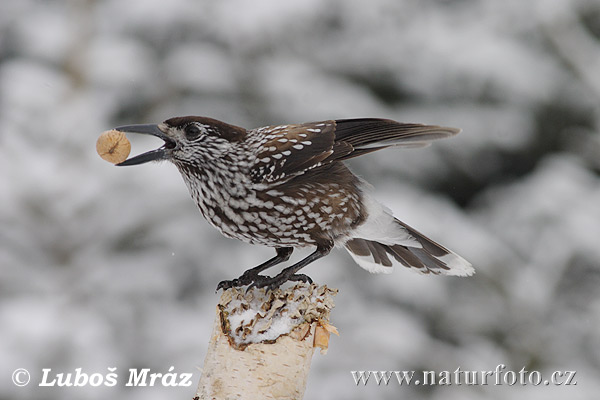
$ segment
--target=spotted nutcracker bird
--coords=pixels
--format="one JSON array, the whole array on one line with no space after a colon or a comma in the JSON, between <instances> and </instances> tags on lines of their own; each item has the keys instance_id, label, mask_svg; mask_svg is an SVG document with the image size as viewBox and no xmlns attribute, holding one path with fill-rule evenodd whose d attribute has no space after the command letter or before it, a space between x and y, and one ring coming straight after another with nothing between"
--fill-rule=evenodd
<instances>
[{"instance_id":1,"label":"spotted nutcracker bird","mask_svg":"<svg viewBox=\"0 0 600 400\"><path fill-rule=\"evenodd\" d=\"M446 127L401 123L392 120L371 118L332 120L290 125L270 126L249 130L206 117L186 116L171 118L160 124L118 126L117 131L154 135L166 142L162 147L131 158L117 165L124 166L135 165L158 160L169 160L177 167L203 216L226 237L275 248L276 256L261 264L244 272L239 278L220 282L217 289L242 286L275 288L287 281L311 282L311 278L297 272L310 263L328 254L334 246L344 247L361 267L373 273L390 273L396 263L422 273L467 276L475 272L469 262L394 217L389 209L374 200L368 192L368 184L353 174L342 161L389 147L421 147L433 140L453 136L461 130ZM289 259L295 247L316 246L316 251L272 277L259 273Z\"/></svg>"}]
</instances>

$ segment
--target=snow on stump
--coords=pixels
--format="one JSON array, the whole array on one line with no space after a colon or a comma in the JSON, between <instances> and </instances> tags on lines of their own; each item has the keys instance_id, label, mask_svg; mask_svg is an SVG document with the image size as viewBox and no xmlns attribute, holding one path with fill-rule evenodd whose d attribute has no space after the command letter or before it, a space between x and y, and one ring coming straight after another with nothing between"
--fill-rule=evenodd
<instances>
[{"instance_id":1,"label":"snow on stump","mask_svg":"<svg viewBox=\"0 0 600 400\"><path fill-rule=\"evenodd\" d=\"M253 289L245 293L244 289L230 289L223 292L217 310L213 331L195 399L243 399L247 400L260 399L302 399L315 347L320 347L322 354L326 352L330 333L337 333L336 329L328 323L330 311L334 306L333 297L338 291L313 284L298 284L285 290L279 289L267 292L263 289Z\"/></svg>"}]
</instances>

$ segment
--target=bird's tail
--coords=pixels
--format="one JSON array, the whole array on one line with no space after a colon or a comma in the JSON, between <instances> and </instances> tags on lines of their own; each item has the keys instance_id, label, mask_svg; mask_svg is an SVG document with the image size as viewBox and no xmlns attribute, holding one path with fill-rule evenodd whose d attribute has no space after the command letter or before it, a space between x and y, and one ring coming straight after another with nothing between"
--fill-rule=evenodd
<instances>
[{"instance_id":1,"label":"bird's tail","mask_svg":"<svg viewBox=\"0 0 600 400\"><path fill-rule=\"evenodd\" d=\"M345 247L356 262L363 268L373 273L391 273L395 263L424 274L437 274L459 276L469 276L473 274L474 270L470 263L455 253L430 239L406 224L393 217L387 209L375 203L375 207L371 204L371 214L365 224L356 231L354 237L345 243Z\"/></svg>"}]
</instances>

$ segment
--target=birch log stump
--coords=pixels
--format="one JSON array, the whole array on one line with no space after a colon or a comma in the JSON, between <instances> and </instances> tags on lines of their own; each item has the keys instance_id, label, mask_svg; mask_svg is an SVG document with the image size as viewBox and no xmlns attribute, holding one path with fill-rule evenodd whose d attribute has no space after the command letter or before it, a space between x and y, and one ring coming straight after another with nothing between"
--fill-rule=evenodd
<instances>
[{"instance_id":1,"label":"birch log stump","mask_svg":"<svg viewBox=\"0 0 600 400\"><path fill-rule=\"evenodd\" d=\"M322 353L326 353L330 333L338 333L329 322L330 310L334 307L333 296L338 292L325 286L298 284L288 289L267 292L263 289L254 289L245 294L245 289L231 289L224 291L218 305L214 326L195 399L210 400L248 399L282 399L289 400L302 399L315 347L320 347Z\"/></svg>"}]
</instances>

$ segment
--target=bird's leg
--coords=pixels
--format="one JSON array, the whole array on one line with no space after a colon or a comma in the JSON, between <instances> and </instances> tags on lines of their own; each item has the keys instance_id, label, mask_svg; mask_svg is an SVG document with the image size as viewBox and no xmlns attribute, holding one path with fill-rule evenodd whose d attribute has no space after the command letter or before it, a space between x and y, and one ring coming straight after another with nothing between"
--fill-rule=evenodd
<instances>
[{"instance_id":1,"label":"bird's leg","mask_svg":"<svg viewBox=\"0 0 600 400\"><path fill-rule=\"evenodd\" d=\"M247 270L238 278L231 280L225 280L220 282L217 287L217 292L220 288L225 290L234 287L244 286L256 281L259 276L258 274L264 270L286 261L289 259L293 251L293 247L283 247L281 248L276 248L276 256L253 268Z\"/></svg>"},{"instance_id":2,"label":"bird's leg","mask_svg":"<svg viewBox=\"0 0 600 400\"><path fill-rule=\"evenodd\" d=\"M277 288L284 283L288 281L299 281L312 283L312 279L304 274L296 274L298 271L312 262L327 255L333 247L333 242L329 242L324 245L318 245L316 250L305 258L293 265L282 270L278 275L271 277L257 275L248 289L249 290L254 287L260 288L266 286L269 291Z\"/></svg>"}]
</instances>

